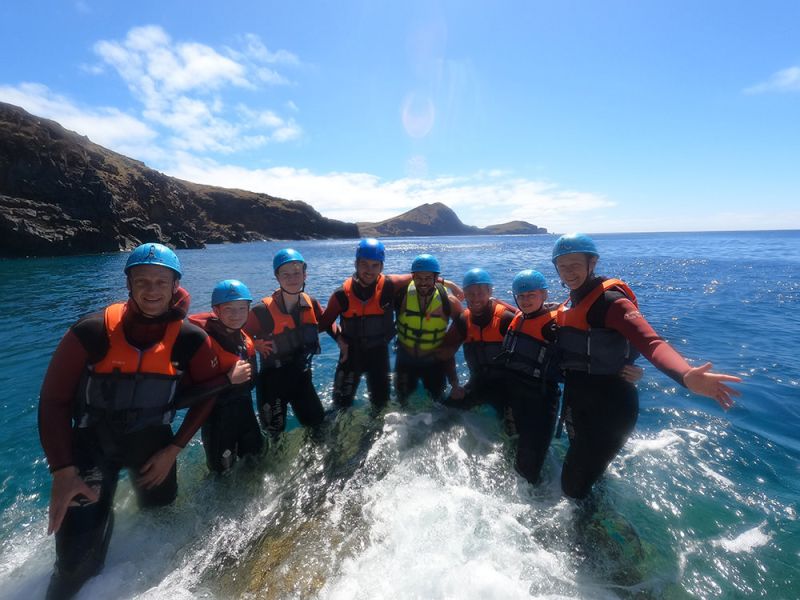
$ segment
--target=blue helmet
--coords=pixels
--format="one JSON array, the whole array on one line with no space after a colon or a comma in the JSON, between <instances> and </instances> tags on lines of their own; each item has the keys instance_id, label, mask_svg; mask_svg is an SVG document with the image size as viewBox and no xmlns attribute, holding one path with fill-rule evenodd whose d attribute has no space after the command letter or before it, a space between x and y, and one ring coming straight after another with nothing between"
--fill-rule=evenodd
<instances>
[{"instance_id":1,"label":"blue helmet","mask_svg":"<svg viewBox=\"0 0 800 600\"><path fill-rule=\"evenodd\" d=\"M169 248L159 243L147 243L139 246L131 252L125 264L124 271L126 275L132 267L143 265L153 265L162 266L172 270L176 273L179 279L182 275L181 266L177 255Z\"/></svg>"},{"instance_id":2,"label":"blue helmet","mask_svg":"<svg viewBox=\"0 0 800 600\"><path fill-rule=\"evenodd\" d=\"M212 307L221 304L238 300L252 301L252 296L246 285L240 281L233 279L229 279L218 282L215 286L212 293L211 303Z\"/></svg>"},{"instance_id":3,"label":"blue helmet","mask_svg":"<svg viewBox=\"0 0 800 600\"><path fill-rule=\"evenodd\" d=\"M385 262L385 249L383 243L374 238L362 238L359 243L356 250L356 259L377 260L375 261Z\"/></svg>"},{"instance_id":4,"label":"blue helmet","mask_svg":"<svg viewBox=\"0 0 800 600\"><path fill-rule=\"evenodd\" d=\"M553 248L552 255L552 262L555 264L557 258L564 255L576 253L581 253L599 257L599 253L594 242L589 236L579 233L562 235L556 242Z\"/></svg>"},{"instance_id":5,"label":"blue helmet","mask_svg":"<svg viewBox=\"0 0 800 600\"><path fill-rule=\"evenodd\" d=\"M512 292L515 296L522 293L540 290L544 290L548 289L547 282L543 274L535 270L528 269L520 272L515 276L512 282Z\"/></svg>"},{"instance_id":6,"label":"blue helmet","mask_svg":"<svg viewBox=\"0 0 800 600\"><path fill-rule=\"evenodd\" d=\"M485 270L481 268L472 268L464 276L462 286L465 289L470 286L479 284L483 284L493 286L493 283L490 274Z\"/></svg>"},{"instance_id":7,"label":"blue helmet","mask_svg":"<svg viewBox=\"0 0 800 600\"><path fill-rule=\"evenodd\" d=\"M302 262L305 268L306 263L300 252L290 248L286 248L277 252L273 259L273 269L276 274L279 268L286 263L295 262Z\"/></svg>"},{"instance_id":8,"label":"blue helmet","mask_svg":"<svg viewBox=\"0 0 800 600\"><path fill-rule=\"evenodd\" d=\"M413 261L411 267L411 273L422 272L430 272L438 274L442 271L441 270L438 260L431 254L419 254Z\"/></svg>"}]
</instances>

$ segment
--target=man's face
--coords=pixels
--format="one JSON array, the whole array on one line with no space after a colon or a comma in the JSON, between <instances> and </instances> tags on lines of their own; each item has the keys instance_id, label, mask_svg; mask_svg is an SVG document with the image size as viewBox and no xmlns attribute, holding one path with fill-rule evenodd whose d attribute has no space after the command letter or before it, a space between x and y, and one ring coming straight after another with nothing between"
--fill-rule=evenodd
<instances>
[{"instance_id":1,"label":"man's face","mask_svg":"<svg viewBox=\"0 0 800 600\"><path fill-rule=\"evenodd\" d=\"M491 286L484 284L473 284L464 289L464 293L467 306L473 314L482 314L488 306L490 301L492 290Z\"/></svg>"},{"instance_id":2,"label":"man's face","mask_svg":"<svg viewBox=\"0 0 800 600\"><path fill-rule=\"evenodd\" d=\"M412 273L412 278L415 284L416 289L421 296L427 296L432 295L436 281L437 273L423 271Z\"/></svg>"},{"instance_id":3,"label":"man's face","mask_svg":"<svg viewBox=\"0 0 800 600\"><path fill-rule=\"evenodd\" d=\"M555 265L561 280L566 285L572 290L579 289L587 279L597 261L597 257L591 256L581 253L573 253L560 256L556 258Z\"/></svg>"},{"instance_id":4,"label":"man's face","mask_svg":"<svg viewBox=\"0 0 800 600\"><path fill-rule=\"evenodd\" d=\"M543 304L547 297L547 290L536 290L534 291L524 292L516 295L516 301L521 311L526 314L534 313L542 308Z\"/></svg>"},{"instance_id":5,"label":"man's face","mask_svg":"<svg viewBox=\"0 0 800 600\"><path fill-rule=\"evenodd\" d=\"M375 282L382 271L383 265L381 261L360 258L356 260L356 270L357 278L363 285L368 286Z\"/></svg>"},{"instance_id":6,"label":"man's face","mask_svg":"<svg viewBox=\"0 0 800 600\"><path fill-rule=\"evenodd\" d=\"M304 263L297 261L293 261L280 266L276 274L276 277L282 289L289 293L295 294L302 291L306 278L306 273L304 267Z\"/></svg>"},{"instance_id":7,"label":"man's face","mask_svg":"<svg viewBox=\"0 0 800 600\"><path fill-rule=\"evenodd\" d=\"M128 274L127 286L133 299L145 316L156 317L165 314L171 305L173 294L178 290L179 282L176 278L174 271L165 267L156 265L141 265L130 268Z\"/></svg>"},{"instance_id":8,"label":"man's face","mask_svg":"<svg viewBox=\"0 0 800 600\"><path fill-rule=\"evenodd\" d=\"M234 330L240 329L246 323L249 313L250 301L244 300L236 300L216 305L212 310L222 323L228 328Z\"/></svg>"}]
</instances>

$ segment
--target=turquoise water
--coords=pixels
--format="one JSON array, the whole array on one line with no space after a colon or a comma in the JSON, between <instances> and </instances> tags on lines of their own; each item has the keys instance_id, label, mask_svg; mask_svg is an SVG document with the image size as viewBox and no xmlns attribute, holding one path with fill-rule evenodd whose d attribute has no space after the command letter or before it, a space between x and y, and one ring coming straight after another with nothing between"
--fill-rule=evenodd
<instances>
[{"instance_id":1,"label":"turquoise water","mask_svg":"<svg viewBox=\"0 0 800 600\"><path fill-rule=\"evenodd\" d=\"M640 385L641 411L636 433L611 467L598 493L600 513L586 526L573 505L558 494L558 466L566 441L554 442L542 485L533 488L516 477L510 467L509 447L488 410L464 414L434 406L423 398L373 419L363 405L337 418L322 439L311 439L295 428L263 459L224 478L208 477L197 439L180 457L178 504L162 511L139 513L126 482L117 493L118 522L105 571L86 586L82 597L326 597L443 597L691 598L800 597L800 526L797 514L800 495L800 371L797 353L800 330L800 232L598 235L601 273L623 277L633 288L649 321L691 361L711 360L718 370L743 376L742 397L727 415L710 400L692 397L648 364ZM37 393L51 353L64 331L78 316L126 296L121 270L125 255L0 261L2 414L0 418L0 597L41 597L54 559L53 540L45 536L49 478L36 431ZM417 252L436 253L448 277L458 280L469 267L485 266L496 280L496 295L510 300L510 279L521 268L540 268L551 281L551 299L564 298L548 259L554 238L547 236L394 239L387 242L387 272L404 272ZM215 281L238 276L261 296L273 290L270 257L283 243L262 242L179 252L195 312L206 310ZM353 240L295 242L309 263L308 291L323 301L352 269ZM315 380L324 404L330 406L330 385L337 355L335 345L327 338L315 363Z\"/></svg>"}]
</instances>

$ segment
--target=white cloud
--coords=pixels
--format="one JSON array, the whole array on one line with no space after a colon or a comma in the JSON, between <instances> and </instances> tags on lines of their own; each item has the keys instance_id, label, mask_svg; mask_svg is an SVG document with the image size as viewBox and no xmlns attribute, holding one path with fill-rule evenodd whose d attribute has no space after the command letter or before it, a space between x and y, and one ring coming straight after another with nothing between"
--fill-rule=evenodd
<instances>
[{"instance_id":1,"label":"white cloud","mask_svg":"<svg viewBox=\"0 0 800 600\"><path fill-rule=\"evenodd\" d=\"M800 91L800 66L793 66L774 73L768 80L745 89L744 92L748 94L756 94L774 92L796 92Z\"/></svg>"},{"instance_id":2,"label":"white cloud","mask_svg":"<svg viewBox=\"0 0 800 600\"><path fill-rule=\"evenodd\" d=\"M157 137L157 132L144 122L115 108L106 107L92 108L80 107L69 98L55 93L46 86L34 83L24 83L17 86L0 86L0 100L19 106L36 115L54 120L66 128L87 136L94 142L122 153L140 158L156 158L151 152L151 144Z\"/></svg>"},{"instance_id":3,"label":"white cloud","mask_svg":"<svg viewBox=\"0 0 800 600\"><path fill-rule=\"evenodd\" d=\"M287 51L270 52L257 36L250 34L242 38L244 51L235 51L229 48L219 51L207 45L194 42L177 42L160 26L133 27L122 41L100 40L93 47L103 65L89 70L102 72L102 66L109 66L116 71L143 107L142 114L145 120L166 129L168 142L173 148L197 152L229 153L256 148L271 142L281 143L300 138L303 130L293 119L285 120L271 110L241 109L244 104L229 107L222 97L228 89L256 90L261 83L289 83L281 74L263 64L299 64L297 57ZM242 113L259 113L267 118L241 119Z\"/></svg>"},{"instance_id":4,"label":"white cloud","mask_svg":"<svg viewBox=\"0 0 800 600\"><path fill-rule=\"evenodd\" d=\"M464 222L481 226L517 219L525 220L550 229L565 229L579 215L591 214L613 207L615 203L600 195L561 188L553 183L508 177L499 171L460 177L446 176L433 178L411 177L393 180L385 180L367 173L341 172L318 174L306 169L279 167L264 169L250 169L199 158L183 153L165 171L172 176L205 184L251 190L289 199L302 200L312 205L325 216L347 221L379 221L396 215L424 203L442 202L455 210Z\"/></svg>"},{"instance_id":5,"label":"white cloud","mask_svg":"<svg viewBox=\"0 0 800 600\"><path fill-rule=\"evenodd\" d=\"M246 34L242 36L244 48L244 52L247 56L256 61L271 64L299 65L300 61L298 57L289 51L281 49L275 52L269 51L257 34Z\"/></svg>"}]
</instances>

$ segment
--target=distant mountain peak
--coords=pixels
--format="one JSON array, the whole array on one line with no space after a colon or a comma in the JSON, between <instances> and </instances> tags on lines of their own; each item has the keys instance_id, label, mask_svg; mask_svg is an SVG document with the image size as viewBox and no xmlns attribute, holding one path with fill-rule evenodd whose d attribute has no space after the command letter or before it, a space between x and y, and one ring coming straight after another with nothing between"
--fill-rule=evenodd
<instances>
[{"instance_id":1,"label":"distant mountain peak","mask_svg":"<svg viewBox=\"0 0 800 600\"><path fill-rule=\"evenodd\" d=\"M464 224L451 208L440 202L423 204L397 216L378 222L360 222L357 224L361 236L388 237L428 236L451 235L479 235L484 234L493 235L516 234L545 234L547 230L523 221L515 221L481 228Z\"/></svg>"}]
</instances>

